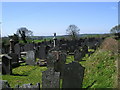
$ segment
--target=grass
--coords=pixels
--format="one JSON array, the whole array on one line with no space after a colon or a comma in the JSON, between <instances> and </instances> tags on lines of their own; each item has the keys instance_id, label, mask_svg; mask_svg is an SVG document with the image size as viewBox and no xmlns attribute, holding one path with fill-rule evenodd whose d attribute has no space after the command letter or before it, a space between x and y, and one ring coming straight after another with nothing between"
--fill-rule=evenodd
<instances>
[{"instance_id":1,"label":"grass","mask_svg":"<svg viewBox=\"0 0 120 90\"><path fill-rule=\"evenodd\" d=\"M8 82L12 88L16 86L14 85L19 85L31 83L35 85L35 84L39 82L42 83L42 79L41 81L42 77L41 79L42 75L42 71L44 71L48 68L44 67L35 66L25 65L26 64L22 65L19 67L15 68L12 70L13 74L14 75L3 75L2 78L4 80L8 80Z\"/></svg>"},{"instance_id":2,"label":"grass","mask_svg":"<svg viewBox=\"0 0 120 90\"><path fill-rule=\"evenodd\" d=\"M85 73L83 83L83 88L86 88L90 86L92 88L116 88L117 76L117 72L116 63L115 65L117 58L117 54L114 54L113 56L112 52L108 51L98 50L96 52L89 57L84 57L84 60L86 60L86 62L80 62L82 65L83 66L85 67ZM92 84L93 82L93 86Z\"/></svg>"},{"instance_id":3,"label":"grass","mask_svg":"<svg viewBox=\"0 0 120 90\"><path fill-rule=\"evenodd\" d=\"M113 54L112 52L108 51L100 50L96 50L95 53L94 53L89 56L86 53L86 57L85 57L82 59L87 61L80 62L78 63L83 64L81 65L85 67L85 72L83 82L83 88L88 88L86 87L95 88L116 88L116 81L117 83L116 75L117 77L116 64L117 54ZM24 63L20 65L22 66L17 67L12 70L13 74L14 75L2 75L2 79L4 80L8 80L8 84L9 83L11 87L15 87L14 86L19 84L19 85L31 83L35 85L37 82L42 83L42 71L44 71L48 68L44 67L34 66L27 65ZM67 55L66 64L67 64L73 61L74 61L74 56L70 55L68 57ZM60 80L60 88L62 84L62 80ZM88 50L91 51L93 50Z\"/></svg>"}]
</instances>

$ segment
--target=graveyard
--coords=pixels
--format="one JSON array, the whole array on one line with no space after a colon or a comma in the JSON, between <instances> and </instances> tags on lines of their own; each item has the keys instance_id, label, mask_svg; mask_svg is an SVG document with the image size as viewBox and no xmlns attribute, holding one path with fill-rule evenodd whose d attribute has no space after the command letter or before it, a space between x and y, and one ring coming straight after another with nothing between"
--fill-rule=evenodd
<instances>
[{"instance_id":1,"label":"graveyard","mask_svg":"<svg viewBox=\"0 0 120 90\"><path fill-rule=\"evenodd\" d=\"M26 39L24 35L20 35L22 36L20 40L16 41L15 36L9 37L8 42L9 40L8 45L4 44L3 46L2 44L2 53L0 59L1 57L2 64L0 65L2 69L1 72L1 84L2 88L33 88L37 88L38 90L42 89L51 88L88 88L86 89L93 88L118 88L118 78L119 80L118 73L118 56L119 58L118 44L120 41L116 36L112 35L106 35L94 36L80 37L77 39L69 39L63 36L62 38L58 37L57 36L55 32L53 37L51 38L39 40L40 39L36 40L31 39L31 41Z\"/></svg>"}]
</instances>

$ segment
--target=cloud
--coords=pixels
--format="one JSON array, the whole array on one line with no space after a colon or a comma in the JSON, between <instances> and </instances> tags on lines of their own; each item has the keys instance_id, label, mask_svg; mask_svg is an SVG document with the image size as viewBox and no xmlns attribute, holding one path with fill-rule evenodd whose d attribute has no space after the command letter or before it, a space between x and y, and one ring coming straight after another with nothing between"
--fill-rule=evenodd
<instances>
[{"instance_id":1,"label":"cloud","mask_svg":"<svg viewBox=\"0 0 120 90\"><path fill-rule=\"evenodd\" d=\"M116 10L117 8L117 6L112 6L111 9Z\"/></svg>"}]
</instances>

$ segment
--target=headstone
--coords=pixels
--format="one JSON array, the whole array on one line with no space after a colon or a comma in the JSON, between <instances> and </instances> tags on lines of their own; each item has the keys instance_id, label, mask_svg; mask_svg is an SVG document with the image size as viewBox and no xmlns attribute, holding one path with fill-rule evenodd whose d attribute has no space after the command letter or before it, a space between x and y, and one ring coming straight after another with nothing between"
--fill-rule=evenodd
<instances>
[{"instance_id":1,"label":"headstone","mask_svg":"<svg viewBox=\"0 0 120 90\"><path fill-rule=\"evenodd\" d=\"M80 61L83 57L82 56L82 52L79 50L75 50L74 53L74 60L76 61Z\"/></svg>"},{"instance_id":2,"label":"headstone","mask_svg":"<svg viewBox=\"0 0 120 90\"><path fill-rule=\"evenodd\" d=\"M60 50L58 54L58 59L56 63L55 61L55 71L63 73L64 67L66 60L66 54L64 52L60 52Z\"/></svg>"},{"instance_id":3,"label":"headstone","mask_svg":"<svg viewBox=\"0 0 120 90\"><path fill-rule=\"evenodd\" d=\"M12 39L10 39L10 53L14 53L14 40Z\"/></svg>"},{"instance_id":4,"label":"headstone","mask_svg":"<svg viewBox=\"0 0 120 90\"><path fill-rule=\"evenodd\" d=\"M59 52L57 51L52 51L48 53L47 62L47 67L49 68L50 67L54 68L55 67L55 63L59 60Z\"/></svg>"},{"instance_id":5,"label":"headstone","mask_svg":"<svg viewBox=\"0 0 120 90\"><path fill-rule=\"evenodd\" d=\"M24 45L24 51L29 51L34 50L34 44L32 43L28 43Z\"/></svg>"},{"instance_id":6,"label":"headstone","mask_svg":"<svg viewBox=\"0 0 120 90\"><path fill-rule=\"evenodd\" d=\"M38 83L35 85L34 85L31 83L27 84L23 84L22 86L16 86L16 88L27 88L31 89L40 90L40 83Z\"/></svg>"},{"instance_id":7,"label":"headstone","mask_svg":"<svg viewBox=\"0 0 120 90\"><path fill-rule=\"evenodd\" d=\"M14 53L10 53L8 54L11 58L12 56L12 59L11 64L18 63L19 63L19 59L18 54Z\"/></svg>"},{"instance_id":8,"label":"headstone","mask_svg":"<svg viewBox=\"0 0 120 90\"><path fill-rule=\"evenodd\" d=\"M39 45L38 54L39 59L46 59L46 52L45 45L41 45L40 47Z\"/></svg>"},{"instance_id":9,"label":"headstone","mask_svg":"<svg viewBox=\"0 0 120 90\"><path fill-rule=\"evenodd\" d=\"M15 43L14 50L17 55L18 53L18 57L21 58L20 56L21 50L21 48L18 42L16 45Z\"/></svg>"},{"instance_id":10,"label":"headstone","mask_svg":"<svg viewBox=\"0 0 120 90\"><path fill-rule=\"evenodd\" d=\"M8 74L12 74L12 69L11 62L12 58L6 54L2 55L0 57L2 60L2 74L5 74L3 75Z\"/></svg>"},{"instance_id":11,"label":"headstone","mask_svg":"<svg viewBox=\"0 0 120 90\"><path fill-rule=\"evenodd\" d=\"M7 80L0 80L0 90L5 90L3 89L9 90L10 89L10 85L8 84Z\"/></svg>"},{"instance_id":12,"label":"headstone","mask_svg":"<svg viewBox=\"0 0 120 90\"><path fill-rule=\"evenodd\" d=\"M54 68L47 68L49 69L43 72L42 73L42 86L43 90L45 88L60 88L60 72L54 72Z\"/></svg>"},{"instance_id":13,"label":"headstone","mask_svg":"<svg viewBox=\"0 0 120 90\"><path fill-rule=\"evenodd\" d=\"M62 78L63 78L62 84L62 88L82 88L82 84L84 75L84 70L85 68L81 66L82 65L75 61L71 63L65 65L63 76Z\"/></svg>"},{"instance_id":14,"label":"headstone","mask_svg":"<svg viewBox=\"0 0 120 90\"><path fill-rule=\"evenodd\" d=\"M35 52L33 51L28 51L26 55L26 64L33 65L35 65Z\"/></svg>"}]
</instances>

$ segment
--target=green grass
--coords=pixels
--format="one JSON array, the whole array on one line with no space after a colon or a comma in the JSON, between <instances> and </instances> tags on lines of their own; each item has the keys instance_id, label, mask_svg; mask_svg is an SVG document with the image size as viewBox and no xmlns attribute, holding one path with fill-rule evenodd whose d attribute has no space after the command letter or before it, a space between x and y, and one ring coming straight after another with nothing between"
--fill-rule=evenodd
<instances>
[{"instance_id":1,"label":"green grass","mask_svg":"<svg viewBox=\"0 0 120 90\"><path fill-rule=\"evenodd\" d=\"M83 82L83 88L88 88L86 87L91 86L91 88L115 88L116 86L117 78L116 80L117 73L115 64L117 59L117 54L113 54L112 52L108 51L100 50L98 50L90 56L86 55L87 56L82 59L87 61L83 61L79 63L82 64L85 68L85 72ZM19 84L19 85L31 83L35 85L37 82L42 83L42 71L44 71L48 68L44 67L34 66L27 65L24 63L20 65L22 66L17 67L12 70L13 74L14 75L2 75L2 79L4 80L8 80L8 84L9 83L11 87L15 87L14 86ZM67 55L66 64L67 64L73 61L74 61L74 56L69 55L68 57ZM60 80L60 88L62 84L62 80ZM92 85L91 85L94 81L95 83ZM93 50L88 50L91 51Z\"/></svg>"},{"instance_id":2,"label":"green grass","mask_svg":"<svg viewBox=\"0 0 120 90\"><path fill-rule=\"evenodd\" d=\"M116 55L114 54L113 56L112 52L108 51L98 50L96 52L89 57L84 57L84 60L87 60L84 62L80 62L82 65L83 66L85 67L85 73L83 83L83 88L88 88L86 87L91 86L91 88L115 88L116 86L117 78L116 80L117 75L117 71L116 64L115 65L117 58L117 53ZM95 83L92 85L91 85L94 81Z\"/></svg>"},{"instance_id":3,"label":"green grass","mask_svg":"<svg viewBox=\"0 0 120 90\"><path fill-rule=\"evenodd\" d=\"M42 79L41 81L42 77L41 79L42 75L42 71L44 71L48 68L44 67L35 66L25 65L23 64L22 66L15 68L12 70L13 74L14 75L3 75L2 78L4 80L8 80L8 82L12 88L16 85L19 85L31 83L35 85L35 84L39 82L42 83Z\"/></svg>"}]
</instances>

